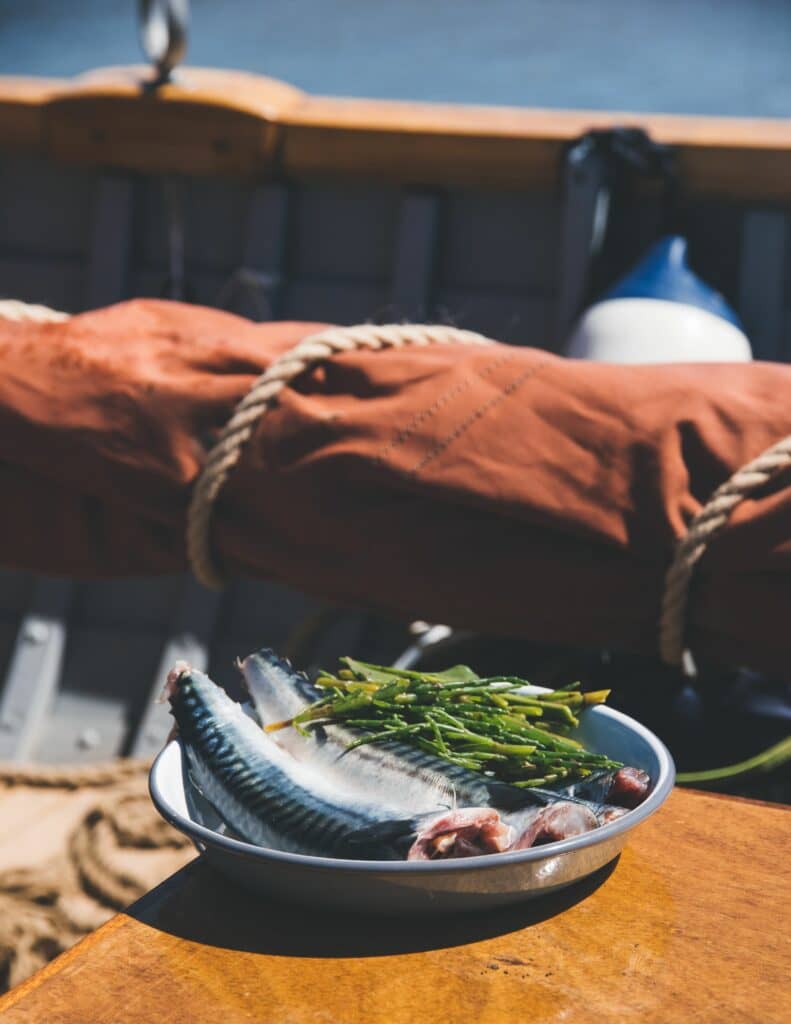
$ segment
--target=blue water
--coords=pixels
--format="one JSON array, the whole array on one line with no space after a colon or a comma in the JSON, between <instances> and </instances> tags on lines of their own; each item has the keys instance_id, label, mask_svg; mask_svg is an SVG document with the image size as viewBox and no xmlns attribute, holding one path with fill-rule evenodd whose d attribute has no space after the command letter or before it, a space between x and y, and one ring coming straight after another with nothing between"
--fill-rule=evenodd
<instances>
[{"instance_id":1,"label":"blue water","mask_svg":"<svg viewBox=\"0 0 791 1024\"><path fill-rule=\"evenodd\" d=\"M791 115L791 0L278 0L193 0L189 63L242 68L282 78L313 92L392 98L586 108L783 117ZM96 66L140 61L134 0L0 0L0 69L1 73L69 76Z\"/></svg>"}]
</instances>

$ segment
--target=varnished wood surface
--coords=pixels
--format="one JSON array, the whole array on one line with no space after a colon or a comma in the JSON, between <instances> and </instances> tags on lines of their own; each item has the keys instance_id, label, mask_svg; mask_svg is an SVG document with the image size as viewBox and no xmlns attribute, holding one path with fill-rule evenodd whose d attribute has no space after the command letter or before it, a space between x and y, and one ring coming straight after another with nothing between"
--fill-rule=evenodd
<instances>
[{"instance_id":1,"label":"varnished wood surface","mask_svg":"<svg viewBox=\"0 0 791 1024\"><path fill-rule=\"evenodd\" d=\"M141 1024L152 1021L197 1024L281 1022L296 1024L412 1024L425 1019L450 1024L517 1022L619 1022L705 1024L788 1022L791 1003L789 913L791 815L785 808L689 792L675 792L662 810L636 832L619 861L594 879L549 899L485 915L403 920L325 914L251 897L196 862L0 1001L2 1024Z\"/></svg>"},{"instance_id":2,"label":"varnished wood surface","mask_svg":"<svg viewBox=\"0 0 791 1024\"><path fill-rule=\"evenodd\" d=\"M279 81L241 72L188 68L179 71L176 81L153 93L146 88L146 70L119 67L63 81L0 76L0 145L35 150L56 159L148 172L265 177L356 176L431 186L465 185L524 190L549 188L556 183L562 147L587 129L639 124L658 140L677 146L685 185L692 193L780 201L791 200L791 121L526 109L312 97Z\"/></svg>"}]
</instances>

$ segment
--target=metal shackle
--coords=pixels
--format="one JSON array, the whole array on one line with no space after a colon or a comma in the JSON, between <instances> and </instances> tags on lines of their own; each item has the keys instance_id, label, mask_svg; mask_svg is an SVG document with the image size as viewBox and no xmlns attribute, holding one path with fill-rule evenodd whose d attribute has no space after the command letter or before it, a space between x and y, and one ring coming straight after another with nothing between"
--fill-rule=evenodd
<instances>
[{"instance_id":1,"label":"metal shackle","mask_svg":"<svg viewBox=\"0 0 791 1024\"><path fill-rule=\"evenodd\" d=\"M162 84L170 79L172 70L184 59L186 53L189 18L189 0L139 0L140 37L144 52L156 69L157 77L155 84Z\"/></svg>"}]
</instances>

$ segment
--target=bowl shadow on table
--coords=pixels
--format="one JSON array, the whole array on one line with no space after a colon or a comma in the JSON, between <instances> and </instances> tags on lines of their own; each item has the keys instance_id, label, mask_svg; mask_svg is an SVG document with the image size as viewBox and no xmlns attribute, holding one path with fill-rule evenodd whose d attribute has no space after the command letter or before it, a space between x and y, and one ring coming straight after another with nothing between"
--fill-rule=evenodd
<instances>
[{"instance_id":1,"label":"bowl shadow on table","mask_svg":"<svg viewBox=\"0 0 791 1024\"><path fill-rule=\"evenodd\" d=\"M276 956L322 958L373 957L421 952L464 945L526 929L559 915L588 897L608 879L618 863L618 857L586 878L555 893L502 908L482 911L402 916L325 910L252 894L197 860L127 909L127 915L148 926L186 940L225 949Z\"/></svg>"}]
</instances>

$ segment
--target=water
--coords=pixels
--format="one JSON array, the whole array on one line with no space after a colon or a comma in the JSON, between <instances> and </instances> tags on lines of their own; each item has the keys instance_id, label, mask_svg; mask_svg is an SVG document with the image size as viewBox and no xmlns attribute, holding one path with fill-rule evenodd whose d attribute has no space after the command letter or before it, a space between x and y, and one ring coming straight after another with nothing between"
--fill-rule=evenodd
<instances>
[{"instance_id":1,"label":"water","mask_svg":"<svg viewBox=\"0 0 791 1024\"><path fill-rule=\"evenodd\" d=\"M311 92L390 98L496 104L775 117L791 116L791 0L280 0L192 0L192 28L188 60L191 64L241 68L285 79ZM7 74L69 76L97 66L139 62L135 0L0 0L0 72Z\"/></svg>"}]
</instances>

